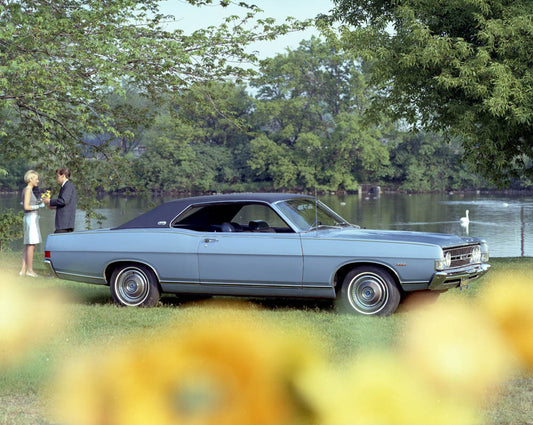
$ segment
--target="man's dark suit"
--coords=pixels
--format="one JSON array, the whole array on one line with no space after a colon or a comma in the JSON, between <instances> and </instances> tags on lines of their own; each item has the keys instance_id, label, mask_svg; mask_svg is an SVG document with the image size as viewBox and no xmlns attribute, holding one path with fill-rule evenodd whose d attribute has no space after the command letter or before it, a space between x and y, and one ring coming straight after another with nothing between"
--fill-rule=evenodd
<instances>
[{"instance_id":1,"label":"man's dark suit","mask_svg":"<svg viewBox=\"0 0 533 425\"><path fill-rule=\"evenodd\" d=\"M70 231L74 229L77 198L75 187L68 179L62 186L57 199L50 199L50 207L56 207L55 225L56 231Z\"/></svg>"}]
</instances>

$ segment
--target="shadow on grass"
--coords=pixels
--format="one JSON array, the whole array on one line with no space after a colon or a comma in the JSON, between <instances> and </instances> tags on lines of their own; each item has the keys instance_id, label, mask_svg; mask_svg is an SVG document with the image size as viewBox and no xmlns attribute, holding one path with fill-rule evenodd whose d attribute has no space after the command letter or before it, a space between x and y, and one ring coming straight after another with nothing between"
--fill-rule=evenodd
<instances>
[{"instance_id":1,"label":"shadow on grass","mask_svg":"<svg viewBox=\"0 0 533 425\"><path fill-rule=\"evenodd\" d=\"M305 299L271 298L263 298L259 299L248 299L248 301L252 302L264 308L271 310L277 310L296 309L310 311L308 310L326 312L335 311L335 300L329 299Z\"/></svg>"},{"instance_id":2,"label":"shadow on grass","mask_svg":"<svg viewBox=\"0 0 533 425\"><path fill-rule=\"evenodd\" d=\"M324 312L335 311L335 305L334 300L324 299L283 298L275 297L270 298L260 297L247 297L213 296L197 294L165 294L161 299L161 305L170 307L191 306L205 302L236 303L243 303L263 309L272 311L279 310L290 310L319 311Z\"/></svg>"},{"instance_id":3,"label":"shadow on grass","mask_svg":"<svg viewBox=\"0 0 533 425\"><path fill-rule=\"evenodd\" d=\"M270 298L260 297L256 298L250 297L213 296L200 294L176 294L167 293L162 294L160 302L157 306L174 308L186 307L209 301L224 303L246 303L259 308L272 311L279 310L290 310L319 311L326 312L335 310L334 300L322 299L281 298L275 297ZM65 295L69 303L81 305L116 305L113 300L111 295L109 286L73 282L49 277L41 276L39 284L44 286L42 286L35 291L59 290Z\"/></svg>"},{"instance_id":4,"label":"shadow on grass","mask_svg":"<svg viewBox=\"0 0 533 425\"><path fill-rule=\"evenodd\" d=\"M163 293L158 307L176 308L193 306L204 302L245 304L265 310L272 311L295 310L321 312L338 312L335 299L320 299L273 297L249 297L227 296L214 296L199 294L179 294ZM35 290L59 289L64 293L70 303L81 305L116 305L113 300L108 286L79 283L44 277L44 287ZM437 292L422 291L409 294L403 298L396 313L405 313L433 303L442 295Z\"/></svg>"}]
</instances>

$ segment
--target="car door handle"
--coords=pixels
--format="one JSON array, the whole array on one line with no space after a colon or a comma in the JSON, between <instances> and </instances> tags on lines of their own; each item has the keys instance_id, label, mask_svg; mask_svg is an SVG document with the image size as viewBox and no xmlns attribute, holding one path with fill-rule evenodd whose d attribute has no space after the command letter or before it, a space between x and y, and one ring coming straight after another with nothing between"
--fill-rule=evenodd
<instances>
[{"instance_id":1,"label":"car door handle","mask_svg":"<svg viewBox=\"0 0 533 425\"><path fill-rule=\"evenodd\" d=\"M204 243L211 243L218 242L218 239L214 238L205 238L204 241Z\"/></svg>"}]
</instances>

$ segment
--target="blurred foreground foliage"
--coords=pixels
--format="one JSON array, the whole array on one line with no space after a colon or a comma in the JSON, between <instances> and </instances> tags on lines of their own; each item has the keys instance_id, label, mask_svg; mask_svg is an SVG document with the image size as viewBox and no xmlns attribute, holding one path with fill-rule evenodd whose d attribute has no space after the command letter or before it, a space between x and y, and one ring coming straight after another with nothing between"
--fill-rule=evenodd
<instances>
[{"instance_id":1,"label":"blurred foreground foliage","mask_svg":"<svg viewBox=\"0 0 533 425\"><path fill-rule=\"evenodd\" d=\"M256 304L228 299L189 304L169 304L153 309L123 309L110 304L107 288L40 278L35 282L17 277L14 256L0 279L4 296L0 315L2 367L5 379L16 382L2 391L21 391L24 385L20 378L38 383L39 406L49 406L45 415L51 423L84 425L153 423L254 424L344 424L356 420L362 424L426 424L428 416L436 424L521 423L520 405L527 404L528 388L533 372L533 312L524 301L532 297L533 279L530 259L497 259L493 271L466 292L455 290L428 304L421 297L408 298L398 313L389 318L367 318L335 313L326 306L296 309L283 303ZM40 380L24 372L24 362L37 363L50 360L49 370ZM504 411L514 419L504 422L488 414L488 406L502 406L500 397L504 397ZM39 330L31 312L39 311ZM506 388L518 391L511 400ZM66 297L55 292L63 286ZM54 343L59 352L45 347Z\"/></svg>"}]
</instances>

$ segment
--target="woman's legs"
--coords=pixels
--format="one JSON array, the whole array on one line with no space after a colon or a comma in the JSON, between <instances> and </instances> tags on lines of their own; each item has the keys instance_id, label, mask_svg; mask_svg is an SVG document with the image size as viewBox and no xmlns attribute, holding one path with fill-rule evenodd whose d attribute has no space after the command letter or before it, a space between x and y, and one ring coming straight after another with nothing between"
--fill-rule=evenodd
<instances>
[{"instance_id":1,"label":"woman's legs","mask_svg":"<svg viewBox=\"0 0 533 425\"><path fill-rule=\"evenodd\" d=\"M19 274L23 276L26 272L27 264L27 255L28 245L24 245L24 247L22 257L22 263L21 270Z\"/></svg>"},{"instance_id":2,"label":"woman's legs","mask_svg":"<svg viewBox=\"0 0 533 425\"><path fill-rule=\"evenodd\" d=\"M35 245L29 244L28 243L27 248L26 262L27 268L27 273L34 273L33 270L33 261L34 249Z\"/></svg>"},{"instance_id":3,"label":"woman's legs","mask_svg":"<svg viewBox=\"0 0 533 425\"><path fill-rule=\"evenodd\" d=\"M22 266L21 270L19 274L21 275L26 274L35 274L33 270L33 261L34 249L35 245L31 244L26 244L23 253L22 262Z\"/></svg>"}]
</instances>

